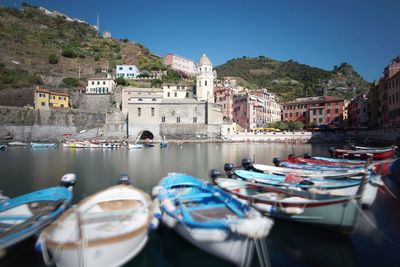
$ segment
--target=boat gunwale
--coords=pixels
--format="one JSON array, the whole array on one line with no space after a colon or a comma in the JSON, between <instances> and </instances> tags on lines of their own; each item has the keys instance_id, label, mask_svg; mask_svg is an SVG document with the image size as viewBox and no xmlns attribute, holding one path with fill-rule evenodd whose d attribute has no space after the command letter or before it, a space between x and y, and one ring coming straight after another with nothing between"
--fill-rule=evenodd
<instances>
[{"instance_id":1,"label":"boat gunwale","mask_svg":"<svg viewBox=\"0 0 400 267\"><path fill-rule=\"evenodd\" d=\"M100 191L80 201L75 209L70 209L65 212L57 219L50 225L43 230L43 233L45 237L45 242L48 248L53 249L70 250L79 248L83 242L81 240L64 242L56 241L49 239L50 234L59 224L62 221L68 216L75 212L78 207L88 202L97 196L111 189L127 187L140 193L148 204L147 208L148 210L148 214L146 222L140 227L131 231L109 237L102 238L98 239L87 240L87 244L86 247L93 247L115 243L127 240L139 235L147 230L150 223L153 217L154 207L150 197L147 193L142 190L137 188L130 185L115 185L117 186L110 187Z\"/></svg>"}]
</instances>

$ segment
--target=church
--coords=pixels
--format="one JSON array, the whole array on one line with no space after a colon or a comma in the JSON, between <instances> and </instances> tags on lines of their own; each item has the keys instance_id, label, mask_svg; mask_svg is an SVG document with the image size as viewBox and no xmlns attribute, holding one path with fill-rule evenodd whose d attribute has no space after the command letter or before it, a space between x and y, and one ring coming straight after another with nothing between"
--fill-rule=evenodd
<instances>
[{"instance_id":1,"label":"church","mask_svg":"<svg viewBox=\"0 0 400 267\"><path fill-rule=\"evenodd\" d=\"M162 88L147 88L125 87L122 92L122 112L127 115L127 137L131 141L147 138L155 140L160 140L164 136L168 139L195 139L218 138L221 136L221 127L223 120L223 115L219 105L214 104L214 98L213 94L214 84L214 78L213 65L207 56L204 53L197 64L196 85L178 84L164 84Z\"/></svg>"}]
</instances>

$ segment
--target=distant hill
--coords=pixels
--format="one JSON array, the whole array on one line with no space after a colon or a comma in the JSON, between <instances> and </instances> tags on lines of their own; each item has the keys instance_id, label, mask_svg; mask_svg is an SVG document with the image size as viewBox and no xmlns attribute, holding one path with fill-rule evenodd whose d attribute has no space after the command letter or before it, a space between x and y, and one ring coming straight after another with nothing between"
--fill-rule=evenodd
<instances>
[{"instance_id":1,"label":"distant hill","mask_svg":"<svg viewBox=\"0 0 400 267\"><path fill-rule=\"evenodd\" d=\"M358 73L353 70L352 66L346 63L342 63L339 67L335 66L333 71L329 71L299 63L293 60L285 61L279 61L263 56L255 58L244 57L230 60L224 64L216 67L218 77L229 76L239 77L244 80L240 83L254 88L263 87L281 96L284 101L291 100L297 97L324 95L333 95L342 97L349 99L359 93L364 92L369 88L369 83L364 80Z\"/></svg>"},{"instance_id":2,"label":"distant hill","mask_svg":"<svg viewBox=\"0 0 400 267\"><path fill-rule=\"evenodd\" d=\"M25 6L22 10L0 7L0 105L23 105L32 103L32 88L40 84L50 87L85 87L87 78L96 75L100 75L102 71L113 71L116 64L136 64L141 69L153 70L164 69L161 58L152 54L147 48L140 44L131 42L126 39L105 39L98 36L98 32L92 25L76 21L68 21L65 17L57 15L47 15L41 10L35 7ZM62 83L65 77L72 77L76 79L76 84Z\"/></svg>"}]
</instances>

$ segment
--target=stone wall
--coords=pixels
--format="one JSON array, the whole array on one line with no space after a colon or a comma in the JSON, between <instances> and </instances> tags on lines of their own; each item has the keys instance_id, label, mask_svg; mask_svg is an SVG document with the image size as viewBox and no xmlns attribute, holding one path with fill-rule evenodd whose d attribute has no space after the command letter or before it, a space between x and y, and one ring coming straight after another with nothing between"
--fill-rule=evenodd
<instances>
[{"instance_id":1,"label":"stone wall","mask_svg":"<svg viewBox=\"0 0 400 267\"><path fill-rule=\"evenodd\" d=\"M77 110L36 110L28 108L12 107L0 106L0 139L8 139L28 141L40 141L59 140L63 138L67 135L76 135L85 130L101 128L104 126L106 119L106 113L96 113Z\"/></svg>"},{"instance_id":2,"label":"stone wall","mask_svg":"<svg viewBox=\"0 0 400 267\"><path fill-rule=\"evenodd\" d=\"M217 138L221 137L221 133L220 126L218 125L194 124L180 124L160 124L160 135L166 137L166 139L198 139L213 138Z\"/></svg>"}]
</instances>

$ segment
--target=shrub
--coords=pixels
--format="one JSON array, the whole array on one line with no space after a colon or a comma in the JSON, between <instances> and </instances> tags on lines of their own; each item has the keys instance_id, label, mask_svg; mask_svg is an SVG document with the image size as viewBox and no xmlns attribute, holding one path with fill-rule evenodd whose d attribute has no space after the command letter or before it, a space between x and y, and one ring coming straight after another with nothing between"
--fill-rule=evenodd
<instances>
[{"instance_id":1,"label":"shrub","mask_svg":"<svg viewBox=\"0 0 400 267\"><path fill-rule=\"evenodd\" d=\"M63 85L64 85L69 88L72 87L78 87L80 84L79 80L77 78L71 77L67 77L63 79Z\"/></svg>"},{"instance_id":2,"label":"shrub","mask_svg":"<svg viewBox=\"0 0 400 267\"><path fill-rule=\"evenodd\" d=\"M155 79L151 81L151 86L154 87L161 87L163 83L162 80L158 79Z\"/></svg>"},{"instance_id":3,"label":"shrub","mask_svg":"<svg viewBox=\"0 0 400 267\"><path fill-rule=\"evenodd\" d=\"M64 48L62 52L62 54L64 57L71 58L76 58L78 56L76 52L73 48L69 47L65 48Z\"/></svg>"},{"instance_id":4,"label":"shrub","mask_svg":"<svg viewBox=\"0 0 400 267\"><path fill-rule=\"evenodd\" d=\"M115 81L117 85L119 85L126 86L128 83L122 76L117 78L116 77Z\"/></svg>"},{"instance_id":5,"label":"shrub","mask_svg":"<svg viewBox=\"0 0 400 267\"><path fill-rule=\"evenodd\" d=\"M51 64L57 64L58 62L58 58L56 54L52 53L50 54L49 54L48 58L48 62Z\"/></svg>"}]
</instances>

